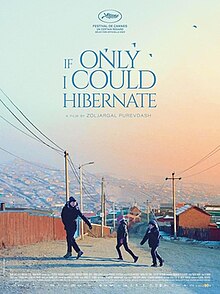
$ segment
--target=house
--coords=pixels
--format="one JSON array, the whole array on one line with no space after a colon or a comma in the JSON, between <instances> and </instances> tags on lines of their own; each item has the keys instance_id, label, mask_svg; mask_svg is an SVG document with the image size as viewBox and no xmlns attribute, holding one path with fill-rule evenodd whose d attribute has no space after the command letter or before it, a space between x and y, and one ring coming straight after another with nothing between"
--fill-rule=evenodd
<instances>
[{"instance_id":1,"label":"house","mask_svg":"<svg viewBox=\"0 0 220 294\"><path fill-rule=\"evenodd\" d=\"M160 206L159 213L162 214L172 213L173 211L173 204L171 203L161 203Z\"/></svg>"},{"instance_id":2,"label":"house","mask_svg":"<svg viewBox=\"0 0 220 294\"><path fill-rule=\"evenodd\" d=\"M186 237L192 239L200 240L219 241L220 239L220 229L217 228L216 224L210 223L211 219L211 215L204 210L198 207L187 204L176 210L177 230L177 235L182 237ZM174 231L173 224L173 217L169 215L164 216L158 216L157 221L161 229L169 234L173 235Z\"/></svg>"},{"instance_id":3,"label":"house","mask_svg":"<svg viewBox=\"0 0 220 294\"><path fill-rule=\"evenodd\" d=\"M211 219L211 215L204 210L196 206L194 206L187 204L176 210L177 223L177 227L188 228L209 228L210 223Z\"/></svg>"},{"instance_id":4,"label":"house","mask_svg":"<svg viewBox=\"0 0 220 294\"><path fill-rule=\"evenodd\" d=\"M159 226L160 227L165 227L163 226L167 227L171 226L171 223L173 223L173 216L166 215L164 216L157 216L157 218L156 219Z\"/></svg>"},{"instance_id":5,"label":"house","mask_svg":"<svg viewBox=\"0 0 220 294\"><path fill-rule=\"evenodd\" d=\"M172 215L173 213L173 203L161 203L160 206L160 208L158 212L161 215ZM182 207L187 203L183 202L178 202L180 203L176 203L176 209L178 209Z\"/></svg>"},{"instance_id":6,"label":"house","mask_svg":"<svg viewBox=\"0 0 220 294\"><path fill-rule=\"evenodd\" d=\"M133 206L132 208L131 206L130 213L127 214L127 217L129 221L129 226L133 224L133 223L140 222L141 222L141 211L137 206Z\"/></svg>"},{"instance_id":7,"label":"house","mask_svg":"<svg viewBox=\"0 0 220 294\"><path fill-rule=\"evenodd\" d=\"M205 205L203 209L211 215L211 223L215 223L218 227L219 229L220 227L220 205Z\"/></svg>"},{"instance_id":8,"label":"house","mask_svg":"<svg viewBox=\"0 0 220 294\"><path fill-rule=\"evenodd\" d=\"M83 212L83 215L90 220L91 220L91 218L96 216L96 213L94 212Z\"/></svg>"},{"instance_id":9,"label":"house","mask_svg":"<svg viewBox=\"0 0 220 294\"><path fill-rule=\"evenodd\" d=\"M141 210L136 206L134 206L130 208L130 214L135 216L139 216L141 214Z\"/></svg>"},{"instance_id":10,"label":"house","mask_svg":"<svg viewBox=\"0 0 220 294\"><path fill-rule=\"evenodd\" d=\"M190 238L190 239L215 241L220 241L220 229L217 228L215 224L210 223L211 219L211 215L206 211L196 206L186 205L176 211L177 219L177 224L178 232L179 236L182 236Z\"/></svg>"},{"instance_id":11,"label":"house","mask_svg":"<svg viewBox=\"0 0 220 294\"><path fill-rule=\"evenodd\" d=\"M187 204L184 202L180 202L176 204L176 209L178 209L184 206L185 205Z\"/></svg>"}]
</instances>

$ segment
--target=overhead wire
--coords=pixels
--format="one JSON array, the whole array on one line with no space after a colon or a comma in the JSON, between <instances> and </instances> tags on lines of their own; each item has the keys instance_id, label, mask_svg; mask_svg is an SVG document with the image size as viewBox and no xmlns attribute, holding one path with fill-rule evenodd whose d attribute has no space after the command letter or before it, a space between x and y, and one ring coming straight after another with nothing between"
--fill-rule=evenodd
<instances>
[{"instance_id":1,"label":"overhead wire","mask_svg":"<svg viewBox=\"0 0 220 294\"><path fill-rule=\"evenodd\" d=\"M21 129L16 126L10 122L2 116L0 114L0 118L2 118L2 119L13 127L21 132L27 136L41 143L42 142L38 139L32 136L25 132Z\"/></svg>"},{"instance_id":2,"label":"overhead wire","mask_svg":"<svg viewBox=\"0 0 220 294\"><path fill-rule=\"evenodd\" d=\"M186 178L201 174L202 173L215 167L220 164L220 162L219 162L214 165L212 165L212 166L201 171L187 176L182 177L185 178Z\"/></svg>"},{"instance_id":3,"label":"overhead wire","mask_svg":"<svg viewBox=\"0 0 220 294\"><path fill-rule=\"evenodd\" d=\"M50 148L59 153L62 152L59 149L55 148L52 146L48 144L40 138L25 125L11 110L3 101L0 97L1 104L2 103L4 106L16 119L17 120L22 124L24 128L28 130L33 136L39 140L45 145Z\"/></svg>"},{"instance_id":4,"label":"overhead wire","mask_svg":"<svg viewBox=\"0 0 220 294\"><path fill-rule=\"evenodd\" d=\"M20 113L37 131L44 137L58 148L62 151L64 151L64 149L62 148L47 136L37 127L35 125L23 112L24 111L21 111L8 95L0 88L0 90L3 94L10 102Z\"/></svg>"},{"instance_id":5,"label":"overhead wire","mask_svg":"<svg viewBox=\"0 0 220 294\"><path fill-rule=\"evenodd\" d=\"M58 172L60 172L63 170L53 168L45 167L47 166L42 166L36 163L26 160L23 158L14 154L15 153L10 152L7 150L1 147L0 146L0 150L1 150L10 155L14 157L19 159L20 160L25 162L30 165L37 167L41 169L46 170ZM51 190L47 188L46 189L51 192ZM9 175L7 174L6 174L7 176ZM41 180L43 180L42 178Z\"/></svg>"},{"instance_id":6,"label":"overhead wire","mask_svg":"<svg viewBox=\"0 0 220 294\"><path fill-rule=\"evenodd\" d=\"M84 184L92 189L94 193L98 193L97 192L94 187L94 186L90 181L86 175L87 174L83 173L84 180L83 181ZM100 182L99 182L100 184L102 183Z\"/></svg>"},{"instance_id":7,"label":"overhead wire","mask_svg":"<svg viewBox=\"0 0 220 294\"><path fill-rule=\"evenodd\" d=\"M78 183L79 185L80 183L80 177L77 172L76 168L70 156L69 157L69 161L70 167L72 171L75 176ZM82 183L82 187L84 192L91 198L94 200L95 200L93 195L91 195L91 194L87 189L84 184L85 183Z\"/></svg>"},{"instance_id":8,"label":"overhead wire","mask_svg":"<svg viewBox=\"0 0 220 294\"><path fill-rule=\"evenodd\" d=\"M80 183L80 178L78 174L74 164L69 154L68 160L70 167L78 183L79 185Z\"/></svg>"},{"instance_id":9,"label":"overhead wire","mask_svg":"<svg viewBox=\"0 0 220 294\"><path fill-rule=\"evenodd\" d=\"M55 148L37 136L30 128L26 126L16 114L8 107L4 101L0 98L0 100L3 105L15 118L25 129L33 135L33 137L19 128L17 127L2 116L0 116L1 118L12 126L26 135L40 142L59 153L59 155L61 155L60 153L64 151L64 149L62 148L53 141L47 136L38 128L34 125L28 117L21 111L5 92L0 88L0 90L3 94L10 102L19 112L39 133L54 145L60 149ZM80 183L79 175L78 174L74 164L71 159L70 156L68 162L73 173L78 183ZM28 163L40 167L39 165L35 164L32 163L0 147L0 149L15 157ZM83 190L89 197L93 198L93 196L88 190L85 186L84 182L83 184Z\"/></svg>"},{"instance_id":10,"label":"overhead wire","mask_svg":"<svg viewBox=\"0 0 220 294\"><path fill-rule=\"evenodd\" d=\"M96 175L92 174L92 178L93 176L100 185L101 185L101 181L100 180ZM85 168L84 167L84 171L88 172L86 173L89 174L91 173ZM86 174L84 172L83 175L87 178Z\"/></svg>"},{"instance_id":11,"label":"overhead wire","mask_svg":"<svg viewBox=\"0 0 220 294\"><path fill-rule=\"evenodd\" d=\"M4 101L0 98L0 100L3 105L15 118L25 129L33 135L33 136L30 135L19 128L17 127L2 116L0 116L1 118L12 126L26 135L42 143L48 147L59 153L60 156L61 151L64 152L64 149L62 148L47 136L37 127L35 125L24 113L0 87L0 90L2 93L17 110L31 125L33 127L45 138L57 148L54 147L47 143L35 134L30 128L26 126L26 124L22 122L20 118L8 107ZM78 183L80 182L79 176L71 158L70 157L69 164L74 175ZM11 155L18 158L31 164L30 162L4 149L5 152L7 152ZM93 197L86 187L84 183L83 184L83 189L86 194L91 197ZM96 194L97 193L92 185L90 185L90 186ZM39 167L39 165L35 164L35 165Z\"/></svg>"},{"instance_id":12,"label":"overhead wire","mask_svg":"<svg viewBox=\"0 0 220 294\"><path fill-rule=\"evenodd\" d=\"M42 169L42 168L45 169L53 171L60 171L62 170L50 168L42 166L38 164L27 160L21 157L14 154L15 153L10 152L7 150L1 147L0 146L0 150L1 150L14 157L27 163L31 165L36 166Z\"/></svg>"},{"instance_id":13,"label":"overhead wire","mask_svg":"<svg viewBox=\"0 0 220 294\"><path fill-rule=\"evenodd\" d=\"M0 100L2 103L13 116L25 127L28 131L32 133L34 137L33 137L11 123L8 120L1 116L0 117L8 123L26 135L36 140L46 144L49 147L59 152L59 155L61 155L60 153L61 151L51 146L43 141L37 136L27 127L26 126L10 109L2 100L1 98ZM77 173L77 171L73 163L71 158L70 157L69 163L73 173L79 184L79 181L80 183L79 176ZM28 163L40 167L39 165L35 164L32 163L10 152L0 147L0 149L15 157ZM92 196L88 191L84 184L83 185L83 189L87 195L88 194L91 198ZM2 91L1 88L0 90Z\"/></svg>"},{"instance_id":14,"label":"overhead wire","mask_svg":"<svg viewBox=\"0 0 220 294\"><path fill-rule=\"evenodd\" d=\"M220 145L218 145L218 146L213 149L213 150L203 157L198 161L189 167L182 171L177 174L178 176L181 175L187 171L191 169L199 164L212 156L219 151L220 151Z\"/></svg>"}]
</instances>

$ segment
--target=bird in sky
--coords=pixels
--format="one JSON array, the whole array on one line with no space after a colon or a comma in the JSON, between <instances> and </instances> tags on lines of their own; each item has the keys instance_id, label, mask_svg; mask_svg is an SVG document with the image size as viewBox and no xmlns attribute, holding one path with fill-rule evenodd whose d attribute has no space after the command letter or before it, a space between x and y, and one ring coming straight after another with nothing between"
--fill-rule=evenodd
<instances>
[{"instance_id":1,"label":"bird in sky","mask_svg":"<svg viewBox=\"0 0 220 294\"><path fill-rule=\"evenodd\" d=\"M151 57L153 57L153 54L151 53L148 55Z\"/></svg>"},{"instance_id":2,"label":"bird in sky","mask_svg":"<svg viewBox=\"0 0 220 294\"><path fill-rule=\"evenodd\" d=\"M198 28L197 25L193 25L193 28Z\"/></svg>"}]
</instances>

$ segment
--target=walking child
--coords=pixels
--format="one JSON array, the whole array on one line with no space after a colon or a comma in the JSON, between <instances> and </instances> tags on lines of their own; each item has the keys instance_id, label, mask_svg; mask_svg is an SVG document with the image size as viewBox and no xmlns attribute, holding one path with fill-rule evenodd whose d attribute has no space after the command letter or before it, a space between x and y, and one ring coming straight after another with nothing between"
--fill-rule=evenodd
<instances>
[{"instance_id":1,"label":"walking child","mask_svg":"<svg viewBox=\"0 0 220 294\"><path fill-rule=\"evenodd\" d=\"M151 248L151 253L153 264L150 266L155 267L157 266L157 259L159 262L159 266L163 266L164 261L157 251L158 250L159 242L160 237L159 230L157 223L154 219L149 222L149 226L147 230L145 235L140 243L140 245L142 245L148 240L149 247Z\"/></svg>"},{"instance_id":2,"label":"walking child","mask_svg":"<svg viewBox=\"0 0 220 294\"><path fill-rule=\"evenodd\" d=\"M127 222L124 218L120 220L120 223L117 230L117 242L116 249L118 253L119 257L118 259L121 260L123 260L122 253L121 255L120 247L123 245L126 251L133 257L135 263L136 261L137 263L138 258L139 257L135 255L128 246L128 233L127 226Z\"/></svg>"}]
</instances>

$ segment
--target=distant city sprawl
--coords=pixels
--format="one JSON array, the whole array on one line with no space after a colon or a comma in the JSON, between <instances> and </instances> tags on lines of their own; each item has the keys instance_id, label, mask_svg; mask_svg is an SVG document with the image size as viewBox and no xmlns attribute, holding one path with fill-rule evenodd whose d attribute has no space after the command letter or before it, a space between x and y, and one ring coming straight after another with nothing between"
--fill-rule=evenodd
<instances>
[{"instance_id":1,"label":"distant city sprawl","mask_svg":"<svg viewBox=\"0 0 220 294\"><path fill-rule=\"evenodd\" d=\"M59 215L62 206L65 201L65 185L63 171L45 167L34 166L17 159L12 162L0 165L0 194L1 202L5 202L8 207L21 207L44 208L49 208L53 210L55 214ZM113 176L105 175L106 185L106 194L107 208L112 206L113 201L120 206L126 205L130 206L136 203L141 207L146 207L147 200L151 207L157 209L161 203L168 203L172 201L171 196L171 188L168 182L162 184L158 181L142 182L135 180L117 178ZM210 185L190 183L184 183L182 182L178 184L176 191L177 202L183 202L203 205L209 203L218 204L219 193L216 187ZM100 186L101 176L91 174L87 172L84 183L86 190L84 193L84 211L97 212L100 208ZM75 177L70 175L70 193L79 201L80 196L79 189L79 184Z\"/></svg>"}]
</instances>

